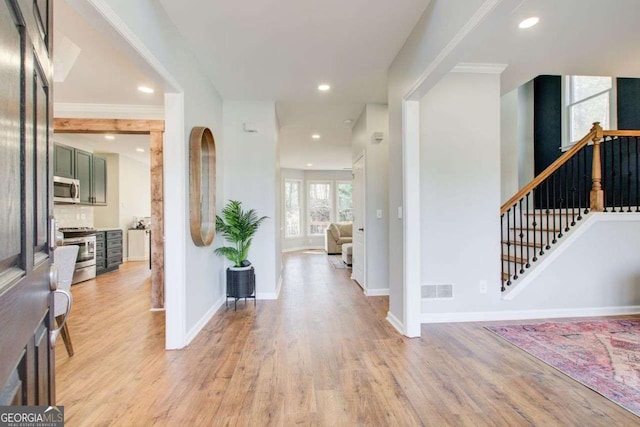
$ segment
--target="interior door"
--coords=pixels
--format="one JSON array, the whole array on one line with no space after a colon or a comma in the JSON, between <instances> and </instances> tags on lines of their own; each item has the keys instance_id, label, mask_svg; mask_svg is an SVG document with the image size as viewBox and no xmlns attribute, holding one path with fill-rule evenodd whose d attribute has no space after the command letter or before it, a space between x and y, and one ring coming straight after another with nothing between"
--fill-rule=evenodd
<instances>
[{"instance_id":1,"label":"interior door","mask_svg":"<svg viewBox=\"0 0 640 427\"><path fill-rule=\"evenodd\" d=\"M366 277L365 273L366 257L365 234L366 211L365 204L366 185L365 176L365 157L363 156L356 161L353 167L353 210L354 214L353 229L352 277L363 289L366 289Z\"/></svg>"},{"instance_id":2,"label":"interior door","mask_svg":"<svg viewBox=\"0 0 640 427\"><path fill-rule=\"evenodd\" d=\"M55 403L54 368L54 354L51 349L50 334L53 324L52 297L49 278L50 266L49 238L51 225L49 219L52 209L52 166L49 160L52 156L51 109L51 68L49 55L51 44L52 0L5 0L0 2L0 117L0 211L2 215L0 228L0 405L50 405Z\"/></svg>"}]
</instances>

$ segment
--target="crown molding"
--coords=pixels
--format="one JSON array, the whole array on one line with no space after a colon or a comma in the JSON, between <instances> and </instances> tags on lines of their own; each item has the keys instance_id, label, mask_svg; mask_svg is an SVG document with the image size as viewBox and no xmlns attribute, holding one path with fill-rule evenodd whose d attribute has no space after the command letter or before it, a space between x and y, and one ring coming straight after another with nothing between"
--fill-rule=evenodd
<instances>
[{"instance_id":1,"label":"crown molding","mask_svg":"<svg viewBox=\"0 0 640 427\"><path fill-rule=\"evenodd\" d=\"M76 103L54 103L54 117L59 118L101 118L124 119L164 119L164 106L146 105L108 104Z\"/></svg>"},{"instance_id":2,"label":"crown molding","mask_svg":"<svg viewBox=\"0 0 640 427\"><path fill-rule=\"evenodd\" d=\"M465 73L488 74L501 74L509 66L506 64L499 64L477 63L458 63L450 72L457 73Z\"/></svg>"}]
</instances>

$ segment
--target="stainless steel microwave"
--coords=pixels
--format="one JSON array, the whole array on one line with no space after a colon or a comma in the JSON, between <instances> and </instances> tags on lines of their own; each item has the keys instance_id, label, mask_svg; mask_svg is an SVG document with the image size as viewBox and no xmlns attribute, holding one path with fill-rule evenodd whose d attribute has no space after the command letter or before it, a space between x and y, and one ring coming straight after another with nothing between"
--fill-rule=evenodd
<instances>
[{"instance_id":1,"label":"stainless steel microwave","mask_svg":"<svg viewBox=\"0 0 640 427\"><path fill-rule=\"evenodd\" d=\"M54 203L80 203L80 197L79 180L56 176L54 176Z\"/></svg>"}]
</instances>

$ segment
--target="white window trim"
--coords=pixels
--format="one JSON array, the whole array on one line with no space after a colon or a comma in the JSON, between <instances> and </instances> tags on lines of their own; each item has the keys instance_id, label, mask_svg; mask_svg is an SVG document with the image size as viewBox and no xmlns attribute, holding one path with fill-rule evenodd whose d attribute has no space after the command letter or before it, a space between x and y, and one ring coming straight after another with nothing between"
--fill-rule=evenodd
<instances>
[{"instance_id":1,"label":"white window trim","mask_svg":"<svg viewBox=\"0 0 640 427\"><path fill-rule=\"evenodd\" d=\"M307 180L306 195L307 199L305 200L310 201L310 188L312 184L329 184L330 192L329 200L330 206L330 217L329 222L333 223L335 219L335 203L334 199L335 187L335 181L331 180ZM307 203L306 208L306 219L305 232L307 237L314 237L323 236L325 233L315 234L310 233L311 218L310 209L310 203Z\"/></svg>"},{"instance_id":2,"label":"white window trim","mask_svg":"<svg viewBox=\"0 0 640 427\"><path fill-rule=\"evenodd\" d=\"M335 181L334 182L334 210L333 214L334 214L335 221L338 221L339 217L339 208L340 210L339 201L339 197L338 186L341 184L348 184L352 186L353 189L353 181L343 180L337 180ZM353 195L352 193L352 197L353 199Z\"/></svg>"},{"instance_id":3,"label":"white window trim","mask_svg":"<svg viewBox=\"0 0 640 427\"><path fill-rule=\"evenodd\" d=\"M282 224L284 231L284 236L285 240L293 240L302 238L306 237L304 232L306 225L304 212L305 208L304 201L304 185L303 180L299 179L295 179L285 178L282 185L282 196L283 194L282 209L283 214L282 217ZM300 217L300 234L295 236L287 236L286 233L287 228L286 225L286 214L287 210L286 203L286 182L294 182L299 184L299 207L298 209Z\"/></svg>"},{"instance_id":4,"label":"white window trim","mask_svg":"<svg viewBox=\"0 0 640 427\"><path fill-rule=\"evenodd\" d=\"M571 99L571 79L572 75L563 76L561 83L562 85L562 97L561 101L563 107L561 111L562 143L561 147L559 147L562 152L566 151L580 140L570 141L570 116L569 111L572 106L603 94L609 91L609 111L610 115L609 119L610 125L608 130L613 130L617 129L617 81L616 77L612 77L612 85L610 89L598 93L572 104L568 103ZM610 76L601 76L605 78Z\"/></svg>"}]
</instances>

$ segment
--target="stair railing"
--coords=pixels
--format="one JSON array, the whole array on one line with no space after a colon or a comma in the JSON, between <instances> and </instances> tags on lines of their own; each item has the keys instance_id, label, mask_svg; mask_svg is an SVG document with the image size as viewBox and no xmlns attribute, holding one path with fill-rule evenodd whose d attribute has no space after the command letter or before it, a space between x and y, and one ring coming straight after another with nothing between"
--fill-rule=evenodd
<instances>
[{"instance_id":1,"label":"stair railing","mask_svg":"<svg viewBox=\"0 0 640 427\"><path fill-rule=\"evenodd\" d=\"M636 212L640 212L640 148L639 143L640 131L606 131L596 122L588 134L568 150L505 203L501 208L502 273L501 290L504 291L556 243L590 211L599 212L631 212L634 205Z\"/></svg>"}]
</instances>

